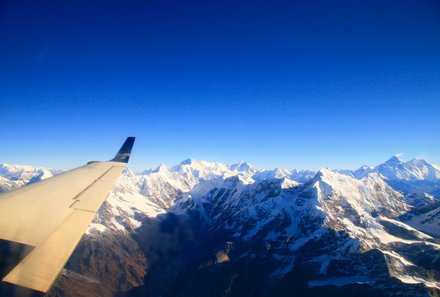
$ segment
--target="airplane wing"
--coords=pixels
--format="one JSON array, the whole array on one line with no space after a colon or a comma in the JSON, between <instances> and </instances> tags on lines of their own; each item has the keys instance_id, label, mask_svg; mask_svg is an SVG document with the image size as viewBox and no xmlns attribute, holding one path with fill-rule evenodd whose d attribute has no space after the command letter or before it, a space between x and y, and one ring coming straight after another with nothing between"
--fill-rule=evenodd
<instances>
[{"instance_id":1,"label":"airplane wing","mask_svg":"<svg viewBox=\"0 0 440 297\"><path fill-rule=\"evenodd\" d=\"M47 292L54 282L77 245L103 202L128 161L134 143L135 137L128 137L114 159L104 162L90 162L86 165L66 172L59 175L24 187L15 191L0 196L0 239L32 246L33 248L3 279L3 281L42 292Z\"/></svg>"}]
</instances>

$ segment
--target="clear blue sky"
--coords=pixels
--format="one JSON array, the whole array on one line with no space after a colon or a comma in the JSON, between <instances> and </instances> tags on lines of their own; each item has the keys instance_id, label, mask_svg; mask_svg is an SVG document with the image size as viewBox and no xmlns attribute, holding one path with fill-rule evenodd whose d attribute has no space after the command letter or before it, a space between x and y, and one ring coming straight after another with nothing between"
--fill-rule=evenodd
<instances>
[{"instance_id":1,"label":"clear blue sky","mask_svg":"<svg viewBox=\"0 0 440 297\"><path fill-rule=\"evenodd\" d=\"M245 160L260 168L318 168L324 166L335 168L355 168L365 163L375 165L398 153L405 153L403 159L421 157L440 165L440 6L438 1L313 1L97 1L4 1L0 1L0 162L28 164L66 169L94 159L111 158L127 135L137 137L131 164L137 171L163 163L175 164L189 157L228 163Z\"/></svg>"}]
</instances>

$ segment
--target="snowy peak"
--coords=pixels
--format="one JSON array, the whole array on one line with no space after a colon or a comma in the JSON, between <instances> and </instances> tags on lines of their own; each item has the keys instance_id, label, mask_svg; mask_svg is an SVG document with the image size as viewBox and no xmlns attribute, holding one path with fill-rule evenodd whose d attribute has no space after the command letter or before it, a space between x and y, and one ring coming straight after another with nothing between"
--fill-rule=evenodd
<instances>
[{"instance_id":1,"label":"snowy peak","mask_svg":"<svg viewBox=\"0 0 440 297\"><path fill-rule=\"evenodd\" d=\"M391 165L396 165L404 163L398 156L393 156L385 162L383 163Z\"/></svg>"},{"instance_id":2,"label":"snowy peak","mask_svg":"<svg viewBox=\"0 0 440 297\"><path fill-rule=\"evenodd\" d=\"M392 217L397 216L405 212L408 208L403 196L394 190L377 174L370 174L360 180L350 176L334 172L326 168L321 168L312 181L313 186L316 190L318 199L330 217L337 220L340 219L340 215L348 209L351 214L347 217L354 216L358 218L371 216L374 213Z\"/></svg>"},{"instance_id":3,"label":"snowy peak","mask_svg":"<svg viewBox=\"0 0 440 297\"><path fill-rule=\"evenodd\" d=\"M337 173L328 168L324 167L320 169L319 169L314 178L314 180L319 179L321 179L326 176L336 176L337 174Z\"/></svg>"},{"instance_id":4,"label":"snowy peak","mask_svg":"<svg viewBox=\"0 0 440 297\"><path fill-rule=\"evenodd\" d=\"M40 169L35 170L35 175L29 180L28 184L34 183L51 177L53 176L52 172L43 168L38 168Z\"/></svg>"},{"instance_id":5,"label":"snowy peak","mask_svg":"<svg viewBox=\"0 0 440 297\"><path fill-rule=\"evenodd\" d=\"M408 176L409 172L404 168L403 164L404 164L400 159L395 156L394 156L385 162L375 167L371 172L379 173L388 179L404 179Z\"/></svg>"},{"instance_id":6,"label":"snowy peak","mask_svg":"<svg viewBox=\"0 0 440 297\"><path fill-rule=\"evenodd\" d=\"M302 170L298 171L294 169L295 170L289 170L281 168L277 168L272 170L261 170L256 172L252 177L254 180L259 181L271 179L288 179L296 182L297 183L306 183L314 177L316 173L315 171L306 170Z\"/></svg>"},{"instance_id":7,"label":"snowy peak","mask_svg":"<svg viewBox=\"0 0 440 297\"><path fill-rule=\"evenodd\" d=\"M28 183L32 179L36 181L51 177L52 176L61 172L60 170L51 170L44 168L35 168L31 166L27 165L12 165L4 163L0 165L0 175L10 180L15 181L20 181L24 183Z\"/></svg>"},{"instance_id":8,"label":"snowy peak","mask_svg":"<svg viewBox=\"0 0 440 297\"><path fill-rule=\"evenodd\" d=\"M291 174L291 172L289 170L285 169L275 168L273 172L274 172L276 178L285 178L290 176Z\"/></svg>"},{"instance_id":9,"label":"snowy peak","mask_svg":"<svg viewBox=\"0 0 440 297\"><path fill-rule=\"evenodd\" d=\"M239 163L231 165L229 167L230 170L235 171L246 173L255 173L256 171L256 170L253 165L247 162L241 161Z\"/></svg>"},{"instance_id":10,"label":"snowy peak","mask_svg":"<svg viewBox=\"0 0 440 297\"><path fill-rule=\"evenodd\" d=\"M0 175L1 175L11 180L28 180L33 176L35 172L35 168L31 166L27 165L12 165L4 163L0 165Z\"/></svg>"},{"instance_id":11,"label":"snowy peak","mask_svg":"<svg viewBox=\"0 0 440 297\"><path fill-rule=\"evenodd\" d=\"M295 170L295 169L291 171L291 179L300 183L305 183L312 179L315 176L316 172L317 171L307 170Z\"/></svg>"},{"instance_id":12,"label":"snowy peak","mask_svg":"<svg viewBox=\"0 0 440 297\"><path fill-rule=\"evenodd\" d=\"M155 173L159 173L168 174L169 172L169 171L166 165L162 164L160 165L152 171Z\"/></svg>"},{"instance_id":13,"label":"snowy peak","mask_svg":"<svg viewBox=\"0 0 440 297\"><path fill-rule=\"evenodd\" d=\"M342 180L348 179L351 177L347 175L337 172L325 167L319 169L310 181L311 183L315 183L321 181L327 182L331 183L337 180L341 181Z\"/></svg>"},{"instance_id":14,"label":"snowy peak","mask_svg":"<svg viewBox=\"0 0 440 297\"><path fill-rule=\"evenodd\" d=\"M195 160L191 158L189 158L185 160L181 162L180 161L180 165L191 165L199 163Z\"/></svg>"},{"instance_id":15,"label":"snowy peak","mask_svg":"<svg viewBox=\"0 0 440 297\"><path fill-rule=\"evenodd\" d=\"M281 185L281 189L289 189L297 187L300 185L299 183L295 181L288 178L282 178L281 181L282 179Z\"/></svg>"},{"instance_id":16,"label":"snowy peak","mask_svg":"<svg viewBox=\"0 0 440 297\"><path fill-rule=\"evenodd\" d=\"M358 169L352 172L353 176L357 178L360 178L364 176L370 172L371 172L373 168L367 165L363 165Z\"/></svg>"},{"instance_id":17,"label":"snowy peak","mask_svg":"<svg viewBox=\"0 0 440 297\"><path fill-rule=\"evenodd\" d=\"M212 174L216 175L228 170L228 166L224 164L216 162L201 161L193 159L187 159L183 161L178 165L174 166L171 169L172 172L178 172L176 173L188 171L204 173L204 175L208 175Z\"/></svg>"},{"instance_id":18,"label":"snowy peak","mask_svg":"<svg viewBox=\"0 0 440 297\"><path fill-rule=\"evenodd\" d=\"M395 181L401 180L404 181L434 181L440 179L440 170L431 164L426 161L422 159L415 159L405 162L400 159L395 155L385 162L373 168L369 168L368 166L363 166L352 173L357 178L361 178L365 176L370 173L376 173L381 175L388 180Z\"/></svg>"},{"instance_id":19,"label":"snowy peak","mask_svg":"<svg viewBox=\"0 0 440 297\"><path fill-rule=\"evenodd\" d=\"M221 163L203 161L199 161L192 159L187 159L182 162L178 165L171 167L171 171L175 173L185 173L190 174L198 178L208 178L214 176L220 175L229 170L227 166Z\"/></svg>"},{"instance_id":20,"label":"snowy peak","mask_svg":"<svg viewBox=\"0 0 440 297\"><path fill-rule=\"evenodd\" d=\"M31 166L27 165L12 165L4 163L0 165L0 192L4 192L16 189L27 184L33 183L53 176L62 172L59 170L51 170L44 168L35 168Z\"/></svg>"},{"instance_id":21,"label":"snowy peak","mask_svg":"<svg viewBox=\"0 0 440 297\"><path fill-rule=\"evenodd\" d=\"M274 179L291 178L292 172L286 169L281 169L277 168L273 170L262 170L255 173L253 177L256 181L257 180Z\"/></svg>"},{"instance_id":22,"label":"snowy peak","mask_svg":"<svg viewBox=\"0 0 440 297\"><path fill-rule=\"evenodd\" d=\"M431 180L440 179L440 171L432 165L422 159L414 159L404 164L405 168L418 180Z\"/></svg>"}]
</instances>

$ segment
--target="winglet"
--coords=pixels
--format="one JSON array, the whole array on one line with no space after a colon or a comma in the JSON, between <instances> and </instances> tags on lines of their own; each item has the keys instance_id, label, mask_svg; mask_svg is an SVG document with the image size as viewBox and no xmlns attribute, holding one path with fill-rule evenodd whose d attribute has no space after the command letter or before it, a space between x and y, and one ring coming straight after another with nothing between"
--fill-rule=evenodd
<instances>
[{"instance_id":1,"label":"winglet","mask_svg":"<svg viewBox=\"0 0 440 297\"><path fill-rule=\"evenodd\" d=\"M119 151L116 155L111 161L115 162L119 162L128 163L133 145L134 145L135 137L128 137L122 146Z\"/></svg>"}]
</instances>

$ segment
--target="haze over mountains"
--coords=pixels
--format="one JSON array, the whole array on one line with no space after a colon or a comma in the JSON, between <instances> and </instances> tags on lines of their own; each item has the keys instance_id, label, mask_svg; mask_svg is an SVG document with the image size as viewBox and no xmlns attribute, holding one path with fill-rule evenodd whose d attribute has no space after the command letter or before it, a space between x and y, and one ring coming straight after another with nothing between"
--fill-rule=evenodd
<instances>
[{"instance_id":1,"label":"haze over mountains","mask_svg":"<svg viewBox=\"0 0 440 297\"><path fill-rule=\"evenodd\" d=\"M395 156L376 167L364 166L356 170L331 170L324 168L317 172L279 169L269 170L258 170L246 162L230 165L188 159L170 169L164 165L137 174L127 168L120 178L49 295L54 296L174 296L290 296L297 294L336 296L352 295L381 296L430 296L440 293L440 168L420 159L404 162ZM60 171L24 166L1 164L0 169L0 190L4 192L52 176Z\"/></svg>"}]
</instances>

